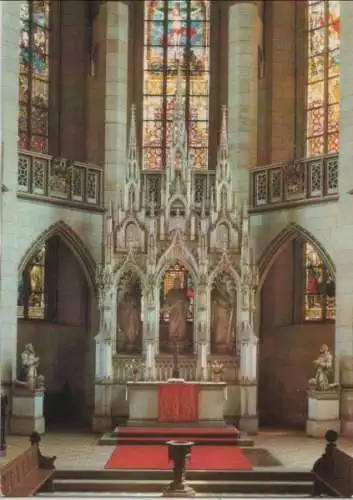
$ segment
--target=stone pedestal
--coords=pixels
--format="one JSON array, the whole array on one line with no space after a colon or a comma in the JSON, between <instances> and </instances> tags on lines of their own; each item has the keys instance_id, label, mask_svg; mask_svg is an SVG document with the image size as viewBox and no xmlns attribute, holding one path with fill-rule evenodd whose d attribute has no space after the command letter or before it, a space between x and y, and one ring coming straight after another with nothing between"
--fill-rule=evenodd
<instances>
[{"instance_id":1,"label":"stone pedestal","mask_svg":"<svg viewBox=\"0 0 353 500\"><path fill-rule=\"evenodd\" d=\"M44 434L45 430L45 421L43 413L44 405L44 390L40 389L19 388L15 388L13 394L12 415L10 421L10 432L13 434L28 436L33 432L37 432L40 434Z\"/></svg>"},{"instance_id":2,"label":"stone pedestal","mask_svg":"<svg viewBox=\"0 0 353 500\"><path fill-rule=\"evenodd\" d=\"M346 355L341 357L340 362L340 374L341 396L340 408L341 422L341 435L346 436L353 436L353 356Z\"/></svg>"},{"instance_id":3,"label":"stone pedestal","mask_svg":"<svg viewBox=\"0 0 353 500\"><path fill-rule=\"evenodd\" d=\"M259 425L258 423L257 406L257 385L253 384L248 384L244 383L240 385L240 418L238 423L238 427L239 431L244 432L251 435L257 434Z\"/></svg>"},{"instance_id":4,"label":"stone pedestal","mask_svg":"<svg viewBox=\"0 0 353 500\"><path fill-rule=\"evenodd\" d=\"M311 437L315 437L320 438L325 437L326 432L331 429L339 433L340 431L339 407L340 403L339 394L339 390L323 391L310 390L308 393L308 419L306 423L306 434Z\"/></svg>"}]
</instances>

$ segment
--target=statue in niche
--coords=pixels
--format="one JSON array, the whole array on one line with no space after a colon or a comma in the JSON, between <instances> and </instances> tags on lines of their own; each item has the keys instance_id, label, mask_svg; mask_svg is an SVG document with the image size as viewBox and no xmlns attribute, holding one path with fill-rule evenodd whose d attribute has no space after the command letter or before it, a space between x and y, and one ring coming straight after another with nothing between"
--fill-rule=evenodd
<instances>
[{"instance_id":1,"label":"statue in niche","mask_svg":"<svg viewBox=\"0 0 353 500\"><path fill-rule=\"evenodd\" d=\"M168 293L164 304L162 308L162 314L167 312L168 318L168 336L169 344L173 346L176 342L179 345L183 345L185 341L187 321L188 301L185 291L175 286Z\"/></svg>"},{"instance_id":2,"label":"statue in niche","mask_svg":"<svg viewBox=\"0 0 353 500\"><path fill-rule=\"evenodd\" d=\"M320 353L318 358L314 361L315 373L314 377L309 380L309 387L315 390L320 391L327 391L338 388L338 384L334 382L333 357L329 350L328 346L324 343L320 348Z\"/></svg>"},{"instance_id":3,"label":"statue in niche","mask_svg":"<svg viewBox=\"0 0 353 500\"><path fill-rule=\"evenodd\" d=\"M229 281L224 280L217 282L213 289L211 298L212 306L212 316L211 320L212 336L212 350L216 353L223 353L232 352L234 347L234 330L236 322L235 319L235 304L236 306L235 294Z\"/></svg>"},{"instance_id":4,"label":"statue in niche","mask_svg":"<svg viewBox=\"0 0 353 500\"><path fill-rule=\"evenodd\" d=\"M128 283L122 294L122 297L118 305L118 325L119 329L118 342L120 351L130 353L139 351L141 342L141 293L139 283L136 281Z\"/></svg>"}]
</instances>

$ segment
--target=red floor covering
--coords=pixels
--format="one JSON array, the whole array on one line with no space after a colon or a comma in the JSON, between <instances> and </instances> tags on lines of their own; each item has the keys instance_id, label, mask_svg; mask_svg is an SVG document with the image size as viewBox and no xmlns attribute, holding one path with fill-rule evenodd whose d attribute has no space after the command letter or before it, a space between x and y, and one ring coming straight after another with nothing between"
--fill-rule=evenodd
<instances>
[{"instance_id":1,"label":"red floor covering","mask_svg":"<svg viewBox=\"0 0 353 500\"><path fill-rule=\"evenodd\" d=\"M105 469L168 469L172 468L173 463L168 461L168 447L164 445L147 445L143 446L131 445L126 446L122 445L116 447L105 466ZM251 466L239 447L233 446L195 446L192 450L191 458L187 464L187 470L252 470Z\"/></svg>"}]
</instances>

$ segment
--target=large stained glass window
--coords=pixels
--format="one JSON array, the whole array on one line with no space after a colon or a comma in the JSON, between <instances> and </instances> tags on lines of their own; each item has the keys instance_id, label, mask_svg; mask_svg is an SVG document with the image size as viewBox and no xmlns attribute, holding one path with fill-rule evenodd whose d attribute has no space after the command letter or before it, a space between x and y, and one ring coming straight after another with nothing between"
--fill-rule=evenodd
<instances>
[{"instance_id":1,"label":"large stained glass window","mask_svg":"<svg viewBox=\"0 0 353 500\"><path fill-rule=\"evenodd\" d=\"M19 54L20 64L19 87L19 133L18 144L20 148L46 153L48 149L48 115L49 79L49 8L50 0L42 1L25 1L21 2L20 18L21 28Z\"/></svg>"},{"instance_id":2,"label":"large stained glass window","mask_svg":"<svg viewBox=\"0 0 353 500\"><path fill-rule=\"evenodd\" d=\"M209 65L210 13L210 1L179 0L171 1L145 0L144 44L143 121L143 168L150 170L162 170L166 164L171 140L171 126L178 71L181 75L185 103L188 143L188 153L194 168L207 168L208 160Z\"/></svg>"},{"instance_id":3,"label":"large stained glass window","mask_svg":"<svg viewBox=\"0 0 353 500\"><path fill-rule=\"evenodd\" d=\"M335 282L333 277L328 270L323 260L311 243L304 243L304 250L305 274L304 316L305 321L326 321L335 319Z\"/></svg>"},{"instance_id":4,"label":"large stained glass window","mask_svg":"<svg viewBox=\"0 0 353 500\"><path fill-rule=\"evenodd\" d=\"M307 130L306 153L308 157L337 152L339 147L339 123L340 79L339 53L340 47L340 0L308 0L308 76L307 99Z\"/></svg>"}]
</instances>

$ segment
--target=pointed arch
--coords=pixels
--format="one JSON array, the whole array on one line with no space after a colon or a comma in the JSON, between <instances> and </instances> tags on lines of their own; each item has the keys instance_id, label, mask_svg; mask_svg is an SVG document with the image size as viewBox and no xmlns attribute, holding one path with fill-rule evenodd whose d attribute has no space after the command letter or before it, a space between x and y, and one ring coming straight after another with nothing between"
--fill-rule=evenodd
<instances>
[{"instance_id":1,"label":"pointed arch","mask_svg":"<svg viewBox=\"0 0 353 500\"><path fill-rule=\"evenodd\" d=\"M198 266L194 257L189 250L185 245L181 239L179 233L176 233L171 244L163 254L159 260L157 266L155 275L156 277L156 283L160 286L161 281L164 274L168 267L173 265L178 262L184 266L191 274L195 284L197 283L198 271Z\"/></svg>"},{"instance_id":2,"label":"pointed arch","mask_svg":"<svg viewBox=\"0 0 353 500\"><path fill-rule=\"evenodd\" d=\"M23 272L33 256L45 243L49 238L59 235L73 253L78 261L87 281L91 292L96 293L95 277L96 263L82 240L74 230L64 222L60 220L49 227L31 244L21 260L18 267L19 274Z\"/></svg>"},{"instance_id":3,"label":"pointed arch","mask_svg":"<svg viewBox=\"0 0 353 500\"><path fill-rule=\"evenodd\" d=\"M209 289L211 289L213 284L217 277L224 273L230 276L234 281L237 287L240 286L240 276L237 271L233 266L228 257L224 252L219 262L209 275L208 284Z\"/></svg>"},{"instance_id":4,"label":"pointed arch","mask_svg":"<svg viewBox=\"0 0 353 500\"><path fill-rule=\"evenodd\" d=\"M259 289L261 289L266 277L277 257L286 245L291 241L297 238L300 238L313 245L322 257L329 272L335 277L335 268L333 260L326 250L322 245L310 232L300 225L296 223L290 223L287 227L282 230L271 242L266 248L258 262L259 273L260 275Z\"/></svg>"}]
</instances>

